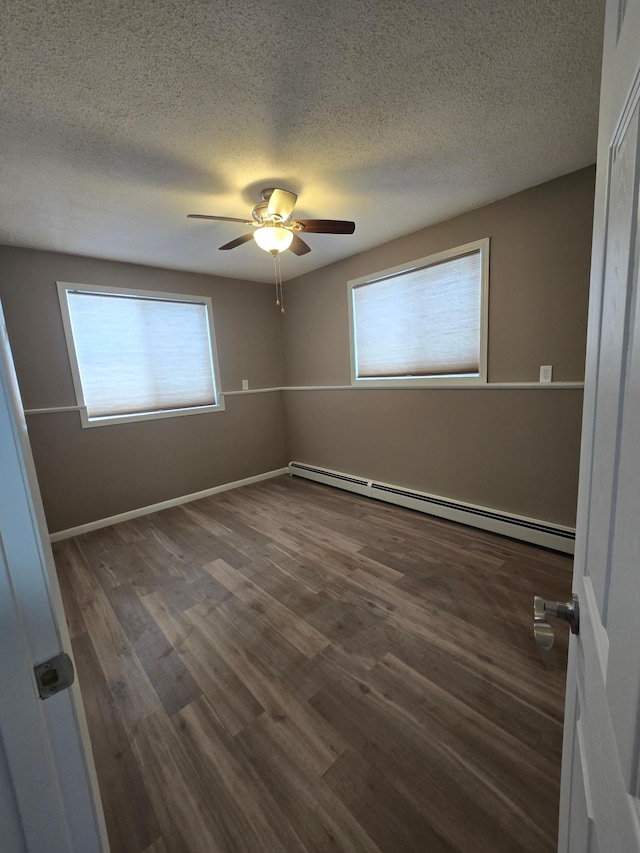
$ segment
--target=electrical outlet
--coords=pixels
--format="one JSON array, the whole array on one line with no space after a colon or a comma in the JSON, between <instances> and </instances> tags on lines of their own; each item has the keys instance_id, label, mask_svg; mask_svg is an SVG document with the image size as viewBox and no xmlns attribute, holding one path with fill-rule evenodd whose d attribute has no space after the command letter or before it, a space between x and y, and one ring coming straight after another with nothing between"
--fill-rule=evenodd
<instances>
[{"instance_id":1,"label":"electrical outlet","mask_svg":"<svg viewBox=\"0 0 640 853\"><path fill-rule=\"evenodd\" d=\"M242 382L242 390L249 390L249 380L247 379L243 379Z\"/></svg>"},{"instance_id":2,"label":"electrical outlet","mask_svg":"<svg viewBox=\"0 0 640 853\"><path fill-rule=\"evenodd\" d=\"M544 365L540 367L540 377L539 379L540 383L552 383L552 365Z\"/></svg>"}]
</instances>

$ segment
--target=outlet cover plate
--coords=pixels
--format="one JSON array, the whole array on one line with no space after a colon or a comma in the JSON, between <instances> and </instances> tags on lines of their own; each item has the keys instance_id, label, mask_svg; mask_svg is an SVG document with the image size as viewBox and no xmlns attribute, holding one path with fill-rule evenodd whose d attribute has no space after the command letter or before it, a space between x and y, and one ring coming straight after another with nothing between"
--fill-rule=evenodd
<instances>
[{"instance_id":1,"label":"outlet cover plate","mask_svg":"<svg viewBox=\"0 0 640 853\"><path fill-rule=\"evenodd\" d=\"M552 383L552 365L544 365L540 367L540 383Z\"/></svg>"}]
</instances>

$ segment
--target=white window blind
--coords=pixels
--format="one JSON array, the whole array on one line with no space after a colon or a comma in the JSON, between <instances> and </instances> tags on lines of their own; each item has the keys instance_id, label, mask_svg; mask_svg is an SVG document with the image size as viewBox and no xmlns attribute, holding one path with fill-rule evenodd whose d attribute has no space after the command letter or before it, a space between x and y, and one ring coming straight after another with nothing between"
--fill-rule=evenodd
<instances>
[{"instance_id":1,"label":"white window blind","mask_svg":"<svg viewBox=\"0 0 640 853\"><path fill-rule=\"evenodd\" d=\"M479 375L480 365L482 292L482 259L480 250L419 269L410 270L381 280L358 285L353 288L357 378L387 378Z\"/></svg>"},{"instance_id":2,"label":"white window blind","mask_svg":"<svg viewBox=\"0 0 640 853\"><path fill-rule=\"evenodd\" d=\"M216 405L216 396L207 310L203 303L90 292L67 291L67 299L78 366L88 418L153 412L211 405Z\"/></svg>"}]
</instances>

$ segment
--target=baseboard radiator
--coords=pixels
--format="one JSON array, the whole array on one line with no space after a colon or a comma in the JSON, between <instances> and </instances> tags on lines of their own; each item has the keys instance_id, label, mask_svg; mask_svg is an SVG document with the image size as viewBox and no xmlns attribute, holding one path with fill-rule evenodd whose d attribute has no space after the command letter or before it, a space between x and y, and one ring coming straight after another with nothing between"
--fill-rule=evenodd
<instances>
[{"instance_id":1,"label":"baseboard radiator","mask_svg":"<svg viewBox=\"0 0 640 853\"><path fill-rule=\"evenodd\" d=\"M421 512L482 529L570 554L574 554L575 529L442 497L375 481L327 469L293 461L287 466L290 474Z\"/></svg>"}]
</instances>

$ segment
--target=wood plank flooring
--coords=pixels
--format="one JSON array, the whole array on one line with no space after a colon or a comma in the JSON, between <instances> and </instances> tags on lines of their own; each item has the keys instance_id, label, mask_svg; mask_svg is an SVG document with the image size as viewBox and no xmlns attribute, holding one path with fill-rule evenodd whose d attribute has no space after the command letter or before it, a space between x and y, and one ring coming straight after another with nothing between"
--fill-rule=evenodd
<instances>
[{"instance_id":1,"label":"wood plank flooring","mask_svg":"<svg viewBox=\"0 0 640 853\"><path fill-rule=\"evenodd\" d=\"M539 652L532 638L532 595L569 598L572 562L565 556L297 479L284 476L57 543L54 550L93 745L112 853L421 853L514 853L555 851L567 637L560 625L552 652Z\"/></svg>"}]
</instances>

